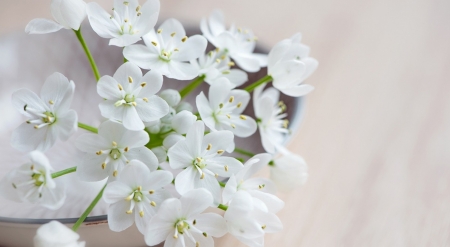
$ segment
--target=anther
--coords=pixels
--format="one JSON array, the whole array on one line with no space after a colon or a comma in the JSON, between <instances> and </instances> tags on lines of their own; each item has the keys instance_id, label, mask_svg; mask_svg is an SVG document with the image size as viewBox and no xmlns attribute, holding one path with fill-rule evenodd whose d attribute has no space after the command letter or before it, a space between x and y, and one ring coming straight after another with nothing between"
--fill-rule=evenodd
<instances>
[{"instance_id":1,"label":"anther","mask_svg":"<svg viewBox=\"0 0 450 247\"><path fill-rule=\"evenodd\" d=\"M198 242L196 242L196 247L199 247L200 245L200 243Z\"/></svg>"},{"instance_id":2,"label":"anther","mask_svg":"<svg viewBox=\"0 0 450 247\"><path fill-rule=\"evenodd\" d=\"M157 32L158 34L162 33L163 30L162 29L158 29Z\"/></svg>"},{"instance_id":3,"label":"anther","mask_svg":"<svg viewBox=\"0 0 450 247\"><path fill-rule=\"evenodd\" d=\"M234 96L231 96L229 100L229 101L231 104L234 100Z\"/></svg>"},{"instance_id":4,"label":"anther","mask_svg":"<svg viewBox=\"0 0 450 247\"><path fill-rule=\"evenodd\" d=\"M154 190L150 190L149 193L150 194L154 194L156 192Z\"/></svg>"},{"instance_id":5,"label":"anther","mask_svg":"<svg viewBox=\"0 0 450 247\"><path fill-rule=\"evenodd\" d=\"M133 82L133 80L131 76L128 76L128 82L131 83Z\"/></svg>"},{"instance_id":6,"label":"anther","mask_svg":"<svg viewBox=\"0 0 450 247\"><path fill-rule=\"evenodd\" d=\"M206 149L206 150L210 150L212 148L212 144L208 144L207 148Z\"/></svg>"},{"instance_id":7,"label":"anther","mask_svg":"<svg viewBox=\"0 0 450 247\"><path fill-rule=\"evenodd\" d=\"M223 108L224 104L223 106L223 103L220 103L219 106L221 108Z\"/></svg>"},{"instance_id":8,"label":"anther","mask_svg":"<svg viewBox=\"0 0 450 247\"><path fill-rule=\"evenodd\" d=\"M140 211L139 213L140 217L144 217L144 211Z\"/></svg>"},{"instance_id":9,"label":"anther","mask_svg":"<svg viewBox=\"0 0 450 247\"><path fill-rule=\"evenodd\" d=\"M127 212L126 210L126 214L132 214L132 210L128 210Z\"/></svg>"},{"instance_id":10,"label":"anther","mask_svg":"<svg viewBox=\"0 0 450 247\"><path fill-rule=\"evenodd\" d=\"M121 92L123 89L122 85L120 84L118 84L118 87Z\"/></svg>"},{"instance_id":11,"label":"anther","mask_svg":"<svg viewBox=\"0 0 450 247\"><path fill-rule=\"evenodd\" d=\"M124 21L126 24L129 20L128 19L124 19Z\"/></svg>"},{"instance_id":12,"label":"anther","mask_svg":"<svg viewBox=\"0 0 450 247\"><path fill-rule=\"evenodd\" d=\"M30 169L33 170L34 170L35 167L33 166L35 165L31 165Z\"/></svg>"},{"instance_id":13,"label":"anther","mask_svg":"<svg viewBox=\"0 0 450 247\"><path fill-rule=\"evenodd\" d=\"M231 116L228 114L225 115L229 118L227 119L231 119Z\"/></svg>"},{"instance_id":14,"label":"anther","mask_svg":"<svg viewBox=\"0 0 450 247\"><path fill-rule=\"evenodd\" d=\"M235 106L238 108L240 108L242 106L242 102L240 102Z\"/></svg>"},{"instance_id":15,"label":"anther","mask_svg":"<svg viewBox=\"0 0 450 247\"><path fill-rule=\"evenodd\" d=\"M198 158L197 156L196 161L200 163L202 160L199 156Z\"/></svg>"},{"instance_id":16,"label":"anther","mask_svg":"<svg viewBox=\"0 0 450 247\"><path fill-rule=\"evenodd\" d=\"M208 237L208 234L205 232L202 233L204 237Z\"/></svg>"},{"instance_id":17,"label":"anther","mask_svg":"<svg viewBox=\"0 0 450 247\"><path fill-rule=\"evenodd\" d=\"M260 227L264 230L266 227L266 225L263 225Z\"/></svg>"},{"instance_id":18,"label":"anther","mask_svg":"<svg viewBox=\"0 0 450 247\"><path fill-rule=\"evenodd\" d=\"M128 146L127 148L126 146L124 149L124 152L128 152L129 150Z\"/></svg>"},{"instance_id":19,"label":"anther","mask_svg":"<svg viewBox=\"0 0 450 247\"><path fill-rule=\"evenodd\" d=\"M97 155L101 155L103 153L102 150L96 152Z\"/></svg>"},{"instance_id":20,"label":"anther","mask_svg":"<svg viewBox=\"0 0 450 247\"><path fill-rule=\"evenodd\" d=\"M259 189L263 189L265 186L265 184L260 185L259 186L258 185Z\"/></svg>"},{"instance_id":21,"label":"anther","mask_svg":"<svg viewBox=\"0 0 450 247\"><path fill-rule=\"evenodd\" d=\"M222 71L222 74L229 74L232 72L229 70L226 70Z\"/></svg>"},{"instance_id":22,"label":"anther","mask_svg":"<svg viewBox=\"0 0 450 247\"><path fill-rule=\"evenodd\" d=\"M128 1L124 1L123 4L127 6L128 6L129 2Z\"/></svg>"},{"instance_id":23,"label":"anther","mask_svg":"<svg viewBox=\"0 0 450 247\"><path fill-rule=\"evenodd\" d=\"M225 164L224 169L227 173L229 169L228 165L227 164L226 166Z\"/></svg>"},{"instance_id":24,"label":"anther","mask_svg":"<svg viewBox=\"0 0 450 247\"><path fill-rule=\"evenodd\" d=\"M224 153L224 150L218 150L217 153L220 154Z\"/></svg>"},{"instance_id":25,"label":"anther","mask_svg":"<svg viewBox=\"0 0 450 247\"><path fill-rule=\"evenodd\" d=\"M102 166L101 164L102 169L105 169L106 167L106 163L102 163Z\"/></svg>"},{"instance_id":26,"label":"anther","mask_svg":"<svg viewBox=\"0 0 450 247\"><path fill-rule=\"evenodd\" d=\"M180 40L183 42L185 42L188 38L189 37L185 36Z\"/></svg>"},{"instance_id":27,"label":"anther","mask_svg":"<svg viewBox=\"0 0 450 247\"><path fill-rule=\"evenodd\" d=\"M224 55L223 54L220 58L223 60L225 60L226 56Z\"/></svg>"},{"instance_id":28,"label":"anther","mask_svg":"<svg viewBox=\"0 0 450 247\"><path fill-rule=\"evenodd\" d=\"M53 105L54 103L54 101L53 100L49 100L49 104Z\"/></svg>"},{"instance_id":29,"label":"anther","mask_svg":"<svg viewBox=\"0 0 450 247\"><path fill-rule=\"evenodd\" d=\"M219 176L216 172L215 177L217 178Z\"/></svg>"},{"instance_id":30,"label":"anther","mask_svg":"<svg viewBox=\"0 0 450 247\"><path fill-rule=\"evenodd\" d=\"M220 59L216 59L216 63L220 63L222 61Z\"/></svg>"},{"instance_id":31,"label":"anther","mask_svg":"<svg viewBox=\"0 0 450 247\"><path fill-rule=\"evenodd\" d=\"M242 29L240 28L238 28L238 32L241 33L242 31Z\"/></svg>"},{"instance_id":32,"label":"anther","mask_svg":"<svg viewBox=\"0 0 450 247\"><path fill-rule=\"evenodd\" d=\"M158 44L157 42L153 41L150 42L155 46L159 45Z\"/></svg>"},{"instance_id":33,"label":"anther","mask_svg":"<svg viewBox=\"0 0 450 247\"><path fill-rule=\"evenodd\" d=\"M29 124L32 122L29 120L27 120L26 123Z\"/></svg>"},{"instance_id":34,"label":"anther","mask_svg":"<svg viewBox=\"0 0 450 247\"><path fill-rule=\"evenodd\" d=\"M178 52L180 50L177 48L175 48L174 51Z\"/></svg>"},{"instance_id":35,"label":"anther","mask_svg":"<svg viewBox=\"0 0 450 247\"><path fill-rule=\"evenodd\" d=\"M200 178L200 179L204 179L205 175L205 173L202 173L201 177Z\"/></svg>"},{"instance_id":36,"label":"anther","mask_svg":"<svg viewBox=\"0 0 450 247\"><path fill-rule=\"evenodd\" d=\"M117 177L118 173L118 171L116 170L114 170L113 175L115 177Z\"/></svg>"},{"instance_id":37,"label":"anther","mask_svg":"<svg viewBox=\"0 0 450 247\"><path fill-rule=\"evenodd\" d=\"M38 129L39 127L40 126L36 125L35 124L34 129Z\"/></svg>"},{"instance_id":38,"label":"anther","mask_svg":"<svg viewBox=\"0 0 450 247\"><path fill-rule=\"evenodd\" d=\"M151 206L156 207L156 202L152 201L150 203Z\"/></svg>"},{"instance_id":39,"label":"anther","mask_svg":"<svg viewBox=\"0 0 450 247\"><path fill-rule=\"evenodd\" d=\"M128 196L124 199L127 201L131 201L133 198L134 194L132 194Z\"/></svg>"},{"instance_id":40,"label":"anther","mask_svg":"<svg viewBox=\"0 0 450 247\"><path fill-rule=\"evenodd\" d=\"M112 143L113 147L116 147L117 145L117 144L114 140Z\"/></svg>"},{"instance_id":41,"label":"anther","mask_svg":"<svg viewBox=\"0 0 450 247\"><path fill-rule=\"evenodd\" d=\"M136 8L136 12L139 12L141 8L141 6L139 4Z\"/></svg>"},{"instance_id":42,"label":"anther","mask_svg":"<svg viewBox=\"0 0 450 247\"><path fill-rule=\"evenodd\" d=\"M221 51L219 50L221 49L217 47L215 50L217 52Z\"/></svg>"},{"instance_id":43,"label":"anther","mask_svg":"<svg viewBox=\"0 0 450 247\"><path fill-rule=\"evenodd\" d=\"M178 236L176 235L173 236L174 239L178 239Z\"/></svg>"},{"instance_id":44,"label":"anther","mask_svg":"<svg viewBox=\"0 0 450 247\"><path fill-rule=\"evenodd\" d=\"M240 119L245 120L247 119L246 116L242 115L240 115Z\"/></svg>"},{"instance_id":45,"label":"anther","mask_svg":"<svg viewBox=\"0 0 450 247\"><path fill-rule=\"evenodd\" d=\"M235 124L231 124L231 126L234 130L236 128Z\"/></svg>"},{"instance_id":46,"label":"anther","mask_svg":"<svg viewBox=\"0 0 450 247\"><path fill-rule=\"evenodd\" d=\"M193 225L196 225L196 219L193 220Z\"/></svg>"},{"instance_id":47,"label":"anther","mask_svg":"<svg viewBox=\"0 0 450 247\"><path fill-rule=\"evenodd\" d=\"M142 100L148 103L149 102L147 98L142 98Z\"/></svg>"},{"instance_id":48,"label":"anther","mask_svg":"<svg viewBox=\"0 0 450 247\"><path fill-rule=\"evenodd\" d=\"M136 106L138 104L135 102L130 103L134 106Z\"/></svg>"},{"instance_id":49,"label":"anther","mask_svg":"<svg viewBox=\"0 0 450 247\"><path fill-rule=\"evenodd\" d=\"M171 37L173 37L177 34L174 32L172 34L171 32Z\"/></svg>"},{"instance_id":50,"label":"anther","mask_svg":"<svg viewBox=\"0 0 450 247\"><path fill-rule=\"evenodd\" d=\"M141 87L145 87L147 83L145 82L143 82L139 85L141 85Z\"/></svg>"},{"instance_id":51,"label":"anther","mask_svg":"<svg viewBox=\"0 0 450 247\"><path fill-rule=\"evenodd\" d=\"M233 67L231 66L235 66L235 63L234 62L230 62L229 61L228 66Z\"/></svg>"},{"instance_id":52,"label":"anther","mask_svg":"<svg viewBox=\"0 0 450 247\"><path fill-rule=\"evenodd\" d=\"M138 186L137 189L138 191L142 191L142 186Z\"/></svg>"},{"instance_id":53,"label":"anther","mask_svg":"<svg viewBox=\"0 0 450 247\"><path fill-rule=\"evenodd\" d=\"M168 56L167 52L163 52L163 56L167 57Z\"/></svg>"}]
</instances>

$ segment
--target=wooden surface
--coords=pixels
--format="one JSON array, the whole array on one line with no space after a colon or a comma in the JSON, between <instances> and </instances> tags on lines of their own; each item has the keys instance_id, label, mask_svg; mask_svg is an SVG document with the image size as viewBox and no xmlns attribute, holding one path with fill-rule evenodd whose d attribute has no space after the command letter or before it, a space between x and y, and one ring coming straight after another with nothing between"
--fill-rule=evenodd
<instances>
[{"instance_id":1,"label":"wooden surface","mask_svg":"<svg viewBox=\"0 0 450 247\"><path fill-rule=\"evenodd\" d=\"M290 194L280 195L286 202L286 207L279 215L285 226L284 232L266 236L266 246L450 246L450 0L343 0L339 1L325 0L232 0L222 1L200 0L162 0L162 18L174 17L196 23L215 8L223 8L229 24L233 21L243 26L252 28L263 44L272 45L298 31L303 32L304 42L312 47L312 55L321 62L318 71L307 81L317 88L308 98L308 111L301 128L288 148L302 154L309 164L310 178L305 186ZM0 33L4 34L23 27L31 18L50 16L47 1L20 0L2 2L0 13ZM243 246L230 235L216 242L216 246ZM112 1L100 0L105 7L110 7Z\"/></svg>"}]
</instances>

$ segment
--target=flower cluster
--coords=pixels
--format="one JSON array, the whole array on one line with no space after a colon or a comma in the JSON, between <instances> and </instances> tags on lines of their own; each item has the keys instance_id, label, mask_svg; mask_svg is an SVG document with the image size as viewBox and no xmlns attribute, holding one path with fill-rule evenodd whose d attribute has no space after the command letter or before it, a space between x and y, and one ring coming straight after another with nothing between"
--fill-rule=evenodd
<instances>
[{"instance_id":1,"label":"flower cluster","mask_svg":"<svg viewBox=\"0 0 450 247\"><path fill-rule=\"evenodd\" d=\"M78 122L77 113L70 108L76 84L61 74L55 73L46 80L39 95L26 89L18 89L12 96L13 106L27 118L12 134L11 145L18 150L29 154L29 161L6 175L0 182L0 195L15 201L41 205L55 211L65 202L65 190L63 184L58 183L58 177L76 171L76 176L83 181L106 181L105 186L93 203L102 198L108 205L108 223L111 231L122 231L135 224L150 247L165 241L164 246L214 246L213 237L221 237L228 233L250 247L264 246L264 234L280 231L283 225L275 214L284 207L284 202L276 196L277 189L287 190L304 183L307 177L307 168L304 159L283 147L286 136L290 134L287 107L280 99L280 93L294 97L300 97L312 91L313 87L302 83L317 68L318 62L309 56L309 48L300 42L301 36L297 34L276 44L268 54L255 53L256 37L251 30L233 25L227 30L223 14L217 10L201 21L200 28L203 34L188 37L182 24L175 19L167 19L159 27L155 27L160 9L159 0L148 0L141 6L137 0L115 0L111 11L106 11L94 2L87 4L81 0L51 0L51 10L55 20L33 19L26 27L26 33L41 34L72 28L85 49L97 81L96 89L102 101L98 106L105 121L96 127ZM95 33L110 40L108 44L123 47L124 62L112 76L106 75L101 77L95 63L82 37L80 26L86 15ZM45 154L59 141L67 141L79 128L88 131L78 136L73 145L82 153L78 166L55 172ZM35 238L35 246L85 246L78 241L78 235L57 222L51 222L39 229ZM266 153L254 154L235 145L235 137L251 138L258 129ZM193 80L180 91L172 89L161 91L165 77L180 80ZM267 66L267 75L244 88L238 88L248 81L247 72L256 72ZM208 92L200 92L192 105L184 98L205 81L209 86ZM270 178L255 177L260 170L270 168ZM211 207L217 207L225 211L224 215L205 211ZM244 113L249 104L253 104L254 116ZM208 41L214 46L215 50L206 50ZM80 226L78 222L72 228L75 232ZM235 158L237 153L249 159ZM143 74L142 69L151 71Z\"/></svg>"}]
</instances>

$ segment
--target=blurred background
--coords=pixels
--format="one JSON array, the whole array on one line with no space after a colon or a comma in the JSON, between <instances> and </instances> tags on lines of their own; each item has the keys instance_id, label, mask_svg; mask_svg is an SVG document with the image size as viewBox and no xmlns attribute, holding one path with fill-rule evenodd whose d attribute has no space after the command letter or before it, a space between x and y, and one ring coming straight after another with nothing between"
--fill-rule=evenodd
<instances>
[{"instance_id":1,"label":"blurred background","mask_svg":"<svg viewBox=\"0 0 450 247\"><path fill-rule=\"evenodd\" d=\"M234 23L252 29L259 38L260 44L269 47L297 32L303 33L303 42L312 48L311 56L320 60L319 68L307 82L317 89L307 97L307 112L300 128L287 148L301 154L309 165L310 177L306 185L291 193L279 195L286 203L286 207L279 215L286 228L280 233L267 235L265 246L450 246L450 1L446 0L276 0L231 0L223 1L201 0L162 0L160 21L173 16L187 24L198 25L201 18L208 15L216 8L223 9L228 24ZM3 1L0 10L0 36L22 30L31 19L39 17L51 18L48 0ZM216 242L216 246L244 246L230 235ZM113 0L96 0L105 8L111 8ZM1 61L3 67L9 61Z\"/></svg>"}]
</instances>

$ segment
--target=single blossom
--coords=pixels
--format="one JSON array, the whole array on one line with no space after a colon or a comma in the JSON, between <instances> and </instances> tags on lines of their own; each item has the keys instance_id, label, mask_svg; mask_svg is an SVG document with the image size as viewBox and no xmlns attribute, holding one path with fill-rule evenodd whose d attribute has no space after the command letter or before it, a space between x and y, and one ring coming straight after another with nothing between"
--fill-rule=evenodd
<instances>
[{"instance_id":1,"label":"single blossom","mask_svg":"<svg viewBox=\"0 0 450 247\"><path fill-rule=\"evenodd\" d=\"M41 34L50 33L58 31L63 28L68 29L79 30L81 24L86 16L86 3L82 0L52 0L50 6L52 15L55 21L41 18L34 19L28 23L24 31L29 34Z\"/></svg>"},{"instance_id":2,"label":"single blossom","mask_svg":"<svg viewBox=\"0 0 450 247\"><path fill-rule=\"evenodd\" d=\"M275 182L277 186L277 188L283 191L289 191L299 186L304 184L307 180L308 176L308 168L306 163L304 159L300 156L289 152L283 151L284 153L281 157L275 158L272 166L270 166L270 176L271 180Z\"/></svg>"},{"instance_id":3,"label":"single blossom","mask_svg":"<svg viewBox=\"0 0 450 247\"><path fill-rule=\"evenodd\" d=\"M42 153L38 151L34 151L29 154L30 161L11 171L0 181L0 195L10 200L18 202L22 202L40 205L53 210L59 209L63 204L66 198L64 184L60 183L60 181L53 179L51 174L53 170L46 156Z\"/></svg>"},{"instance_id":4,"label":"single blossom","mask_svg":"<svg viewBox=\"0 0 450 247\"><path fill-rule=\"evenodd\" d=\"M290 39L286 39L280 42L273 47L268 56L268 74L272 76L273 80L273 86L285 94L294 97L299 97L307 94L315 88L310 85L302 84L304 80L310 76L317 68L318 62L316 59L309 57L310 47L300 43L301 39L301 34L298 33Z\"/></svg>"},{"instance_id":5,"label":"single blossom","mask_svg":"<svg viewBox=\"0 0 450 247\"><path fill-rule=\"evenodd\" d=\"M213 247L215 242L212 237L221 237L226 234L227 229L225 221L220 215L213 213L201 213L213 204L213 198L209 192L203 189L197 189L188 192L179 199L175 198L171 198L164 201L157 213L150 221L145 236L145 240L148 246L153 246L165 241L164 247L175 247L198 246Z\"/></svg>"},{"instance_id":6,"label":"single blossom","mask_svg":"<svg viewBox=\"0 0 450 247\"><path fill-rule=\"evenodd\" d=\"M98 134L87 133L79 136L75 143L76 147L80 150L85 153L81 162L77 168L77 174L80 179L84 181L99 181L109 177L111 180L116 178L127 164L132 160L136 159L142 162L152 171L156 170L158 165L158 160L151 150L144 146L149 142L149 136L144 130L136 131L132 131L125 128L122 124L111 121L106 121L101 124L98 129Z\"/></svg>"},{"instance_id":7,"label":"single blossom","mask_svg":"<svg viewBox=\"0 0 450 247\"><path fill-rule=\"evenodd\" d=\"M147 0L143 6L139 5L139 0L115 0L114 3L113 13L111 15L107 12L95 2L89 3L87 9L87 14L91 25L94 31L100 36L111 40L108 44L122 47L128 46L135 43L140 40L142 36L146 34L153 29L158 19L160 8L160 4L159 0Z\"/></svg>"},{"instance_id":8,"label":"single blossom","mask_svg":"<svg viewBox=\"0 0 450 247\"><path fill-rule=\"evenodd\" d=\"M276 213L284 207L284 202L275 196L276 190L275 184L270 180L266 178L252 178L252 176L259 172L262 168L267 167L272 158L270 154L265 153L256 155L250 159L244 164L244 168L236 174L231 176L226 185L223 192L223 203L227 203L232 200L233 196L240 191L247 191L252 197L254 206L262 211Z\"/></svg>"},{"instance_id":9,"label":"single blossom","mask_svg":"<svg viewBox=\"0 0 450 247\"><path fill-rule=\"evenodd\" d=\"M86 242L78 242L79 235L64 225L57 221L50 221L50 222L39 227L34 238L34 247L84 247Z\"/></svg>"},{"instance_id":10,"label":"single blossom","mask_svg":"<svg viewBox=\"0 0 450 247\"><path fill-rule=\"evenodd\" d=\"M273 233L281 231L283 227L281 222L275 214L270 212L265 212L255 207L254 206L253 200L251 195L245 191L238 191L233 197L224 216L227 223L228 232L238 239L240 241L250 247L264 247L264 237L265 233Z\"/></svg>"},{"instance_id":11,"label":"single blossom","mask_svg":"<svg viewBox=\"0 0 450 247\"><path fill-rule=\"evenodd\" d=\"M77 113L73 110L69 110L72 100L75 86L73 82L68 80L65 76L59 73L54 73L46 79L40 93L40 97L33 92L27 89L20 89L12 94L12 104L17 110L29 119L12 132L11 145L20 151L27 152L34 150L38 150L44 152L51 148L58 138L65 141L77 130Z\"/></svg>"},{"instance_id":12,"label":"single blossom","mask_svg":"<svg viewBox=\"0 0 450 247\"><path fill-rule=\"evenodd\" d=\"M178 20L172 19L168 19L161 25L157 31L152 30L142 38L146 45L132 45L125 48L123 52L125 58L134 63L143 69L151 69L159 72L167 77L180 80L189 80L195 78L198 74L198 69L188 62L196 59L204 54L207 44L206 39L200 35L195 35L188 38L182 25Z\"/></svg>"},{"instance_id":13,"label":"single blossom","mask_svg":"<svg viewBox=\"0 0 450 247\"><path fill-rule=\"evenodd\" d=\"M231 130L236 136L243 137L247 137L256 132L257 125L254 119L242 113L245 109L250 99L250 94L244 90L236 89L232 89L235 87L225 78L221 78L209 88L209 102L203 92L198 95L196 99L197 108L202 119L211 130Z\"/></svg>"},{"instance_id":14,"label":"single blossom","mask_svg":"<svg viewBox=\"0 0 450 247\"><path fill-rule=\"evenodd\" d=\"M206 55L202 56L197 60L192 60L191 63L197 68L199 72L198 76L204 76L204 81L211 85L215 83L219 78L225 77L236 87L240 86L245 83L248 79L247 73L239 69L231 68L236 65L231 61L229 57L225 55L221 55L220 51L217 47L217 49L209 52Z\"/></svg>"},{"instance_id":15,"label":"single blossom","mask_svg":"<svg viewBox=\"0 0 450 247\"><path fill-rule=\"evenodd\" d=\"M279 91L274 88L269 88L264 91L264 84L254 90L253 105L254 105L255 115L258 120L258 126L262 144L266 152L273 154L277 152L278 149L283 148L283 144L286 139L286 135L290 134L290 130L288 129L289 123L287 119L286 106L282 101L279 101Z\"/></svg>"},{"instance_id":16,"label":"single blossom","mask_svg":"<svg viewBox=\"0 0 450 247\"><path fill-rule=\"evenodd\" d=\"M176 189L182 196L191 190L199 188L204 188L211 192L214 198L214 203L218 205L220 200L221 189L216 177L229 177L233 174L237 173L243 166L241 162L234 158L221 156L227 150L234 149L234 136L232 132L228 131L217 131L204 135L205 128L202 121L197 121L189 130L186 135L186 139L179 141L169 149L168 154L170 166L174 169L186 168L175 178L175 183Z\"/></svg>"},{"instance_id":17,"label":"single blossom","mask_svg":"<svg viewBox=\"0 0 450 247\"><path fill-rule=\"evenodd\" d=\"M231 26L229 30L226 30L225 25L224 17L222 12L218 10L215 10L208 19L204 18L202 19L200 27L203 34L212 44L220 50L222 55L229 56L235 61L238 66L248 72L255 72L259 71L261 67L267 66L267 55L263 54L253 53L256 45L257 38L251 30L238 28L234 25Z\"/></svg>"},{"instance_id":18,"label":"single blossom","mask_svg":"<svg viewBox=\"0 0 450 247\"><path fill-rule=\"evenodd\" d=\"M169 112L169 107L165 101L159 97L155 95L162 87L163 79L161 75L155 71L151 71L143 76L141 70L134 64L127 62L119 67L113 77L109 76L103 76L99 81L97 85L97 93L106 100L99 105L102 116L112 120L122 122L125 128L132 130L141 130L145 128L144 122L148 122L158 120L164 116Z\"/></svg>"},{"instance_id":19,"label":"single blossom","mask_svg":"<svg viewBox=\"0 0 450 247\"><path fill-rule=\"evenodd\" d=\"M121 172L116 181L109 183L105 189L103 197L106 202L111 204L108 209L108 222L110 229L117 232L122 231L128 228L135 222L137 227L142 234L144 234L150 220L156 213L158 208L164 200L170 198L170 193L162 188L172 182L173 176L169 171L163 171L159 170L151 172L146 165L139 161L133 160Z\"/></svg>"}]
</instances>

